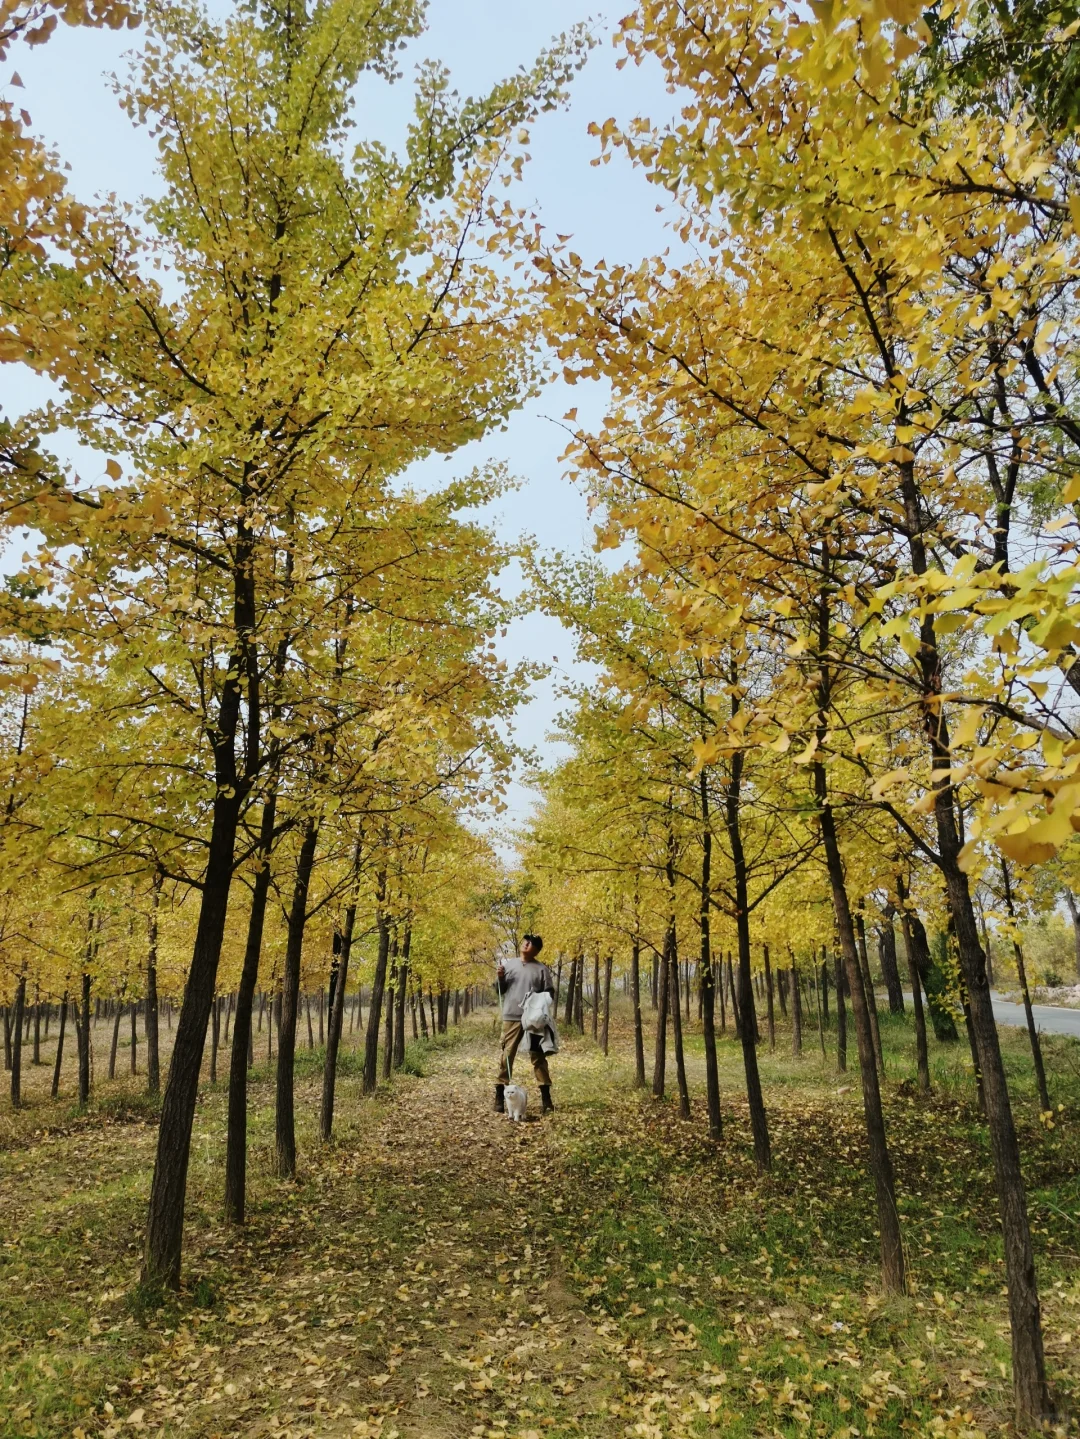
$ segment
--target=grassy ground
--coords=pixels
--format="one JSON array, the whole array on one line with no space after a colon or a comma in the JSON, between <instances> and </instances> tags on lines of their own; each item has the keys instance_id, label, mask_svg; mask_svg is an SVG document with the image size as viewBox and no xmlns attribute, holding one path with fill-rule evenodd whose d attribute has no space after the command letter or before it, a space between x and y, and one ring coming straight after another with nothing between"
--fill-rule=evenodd
<instances>
[{"instance_id":1,"label":"grassy ground","mask_svg":"<svg viewBox=\"0 0 1080 1439\"><path fill-rule=\"evenodd\" d=\"M32 1076L29 1107L0 1121L0 1435L42 1435L459 1436L729 1436L996 1435L1009 1431L1008 1336L988 1143L973 1107L966 1046L932 1047L933 1097L915 1093L912 1035L905 1021L886 1019L887 1105L912 1281L910 1296L884 1299L878 1289L872 1195L864 1173L858 1074L838 1075L808 1025L806 1054L793 1060L787 1030L761 1056L776 1165L766 1181L753 1172L738 1048L721 1042L725 1140L718 1149L705 1140L700 1038L688 1037L694 1120L633 1090L628 1033L620 1015L610 1060L578 1038L557 1058L555 1120L514 1126L489 1113L492 1015L484 1011L438 1048L413 1046L409 1069L374 1100L360 1101L354 1053L345 1054L334 1145L317 1146L318 1053L297 1059L302 1170L295 1185L270 1178L273 1084L267 1067L253 1071L250 1224L238 1233L220 1222L224 1088L205 1086L196 1120L186 1235L184 1294L159 1309L145 1303L135 1282L156 1130L138 1078L100 1085L90 1112L80 1116ZM1003 1030L1028 1178L1052 1379L1064 1413L1077 1407L1080 1319L1079 1046L1068 1038L1046 1038L1053 1100L1066 1106L1051 1129L1040 1123L1023 1033Z\"/></svg>"}]
</instances>

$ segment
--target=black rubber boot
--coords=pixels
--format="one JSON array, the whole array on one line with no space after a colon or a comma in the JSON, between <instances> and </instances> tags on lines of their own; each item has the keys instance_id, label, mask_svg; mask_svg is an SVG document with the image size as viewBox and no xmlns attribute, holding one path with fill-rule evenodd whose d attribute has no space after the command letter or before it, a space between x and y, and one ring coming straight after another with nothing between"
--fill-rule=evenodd
<instances>
[{"instance_id":1,"label":"black rubber boot","mask_svg":"<svg viewBox=\"0 0 1080 1439\"><path fill-rule=\"evenodd\" d=\"M504 1092L504 1085L500 1084L496 1084L495 1088L494 1111L498 1113L505 1113Z\"/></svg>"},{"instance_id":2,"label":"black rubber boot","mask_svg":"<svg viewBox=\"0 0 1080 1439\"><path fill-rule=\"evenodd\" d=\"M540 1085L540 1092L542 1103L542 1114L554 1112L554 1106L551 1097L551 1089L550 1085Z\"/></svg>"}]
</instances>

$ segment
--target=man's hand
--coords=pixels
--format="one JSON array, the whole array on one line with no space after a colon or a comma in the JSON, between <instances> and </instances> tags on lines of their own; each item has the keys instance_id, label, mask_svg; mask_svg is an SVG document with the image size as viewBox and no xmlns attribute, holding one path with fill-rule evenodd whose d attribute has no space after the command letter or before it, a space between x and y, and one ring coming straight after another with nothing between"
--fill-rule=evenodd
<instances>
[{"instance_id":1,"label":"man's hand","mask_svg":"<svg viewBox=\"0 0 1080 1439\"><path fill-rule=\"evenodd\" d=\"M505 962L500 958L497 962L496 968L498 977L502 978L505 974Z\"/></svg>"}]
</instances>

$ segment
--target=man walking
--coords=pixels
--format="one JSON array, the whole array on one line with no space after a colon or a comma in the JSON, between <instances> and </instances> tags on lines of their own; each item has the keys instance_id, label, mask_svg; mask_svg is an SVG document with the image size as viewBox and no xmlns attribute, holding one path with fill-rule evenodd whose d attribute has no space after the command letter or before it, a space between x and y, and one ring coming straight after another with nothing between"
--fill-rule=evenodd
<instances>
[{"instance_id":1,"label":"man walking","mask_svg":"<svg viewBox=\"0 0 1080 1439\"><path fill-rule=\"evenodd\" d=\"M505 1112L504 1088L510 1081L510 1072L524 1033L522 1022L523 1005L531 993L548 993L554 998L554 983L550 969L538 959L544 943L539 935L526 934L522 941L520 958L499 959L497 966L497 983L502 1002L502 1028L500 1060L495 1089L495 1112ZM554 1110L550 1092L551 1082L546 1056L538 1036L530 1034L527 1049L540 1091L543 1114Z\"/></svg>"}]
</instances>

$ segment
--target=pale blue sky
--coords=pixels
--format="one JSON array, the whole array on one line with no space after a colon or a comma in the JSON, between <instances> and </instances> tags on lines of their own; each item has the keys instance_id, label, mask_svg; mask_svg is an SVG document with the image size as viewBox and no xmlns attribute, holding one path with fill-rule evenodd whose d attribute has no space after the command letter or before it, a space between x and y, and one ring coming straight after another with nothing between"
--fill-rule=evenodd
<instances>
[{"instance_id":1,"label":"pale blue sky","mask_svg":"<svg viewBox=\"0 0 1080 1439\"><path fill-rule=\"evenodd\" d=\"M567 111L543 116L536 125L521 200L536 203L542 221L555 231L575 236L575 248L587 257L631 262L665 248L671 239L656 211L660 193L618 157L604 166L589 165L598 148L587 132L589 122L644 113L658 119L670 114L675 102L665 91L656 69L616 68L608 21L619 19L625 7L617 3L607 18L591 17L601 42L574 83L572 102ZM46 46L13 54L4 82L17 70L26 88L6 92L30 112L35 131L57 147L70 166L70 187L82 199L108 192L133 200L156 189L154 143L146 131L133 128L118 106L107 74L124 69L123 53L139 40L137 33L91 32L61 27ZM572 392L560 383L551 386L513 418L508 429L445 460L432 461L433 477L465 472L484 460L504 461L522 487L500 503L493 517L502 535L534 534L543 547L579 552L591 547L592 532L582 499L563 476L558 460L567 438L555 421L576 404L582 422L599 413L605 399L599 387L576 386ZM557 34L590 15L579 0L500 0L431 0L428 31L402 55L406 82L416 61L434 56L449 66L456 89L473 94L531 59ZM551 684L541 688L522 711L516 730L523 741L540 749L559 705L551 690L561 673L587 674L573 663L573 643L558 625L538 615L516 623L503 647L507 658L526 656L557 663ZM390 88L375 80L362 86L357 117L359 130L394 144L402 135L412 106L407 83ZM11 412L26 407L41 392L6 366L4 408ZM531 799L519 784L511 794L510 821L525 817Z\"/></svg>"}]
</instances>

